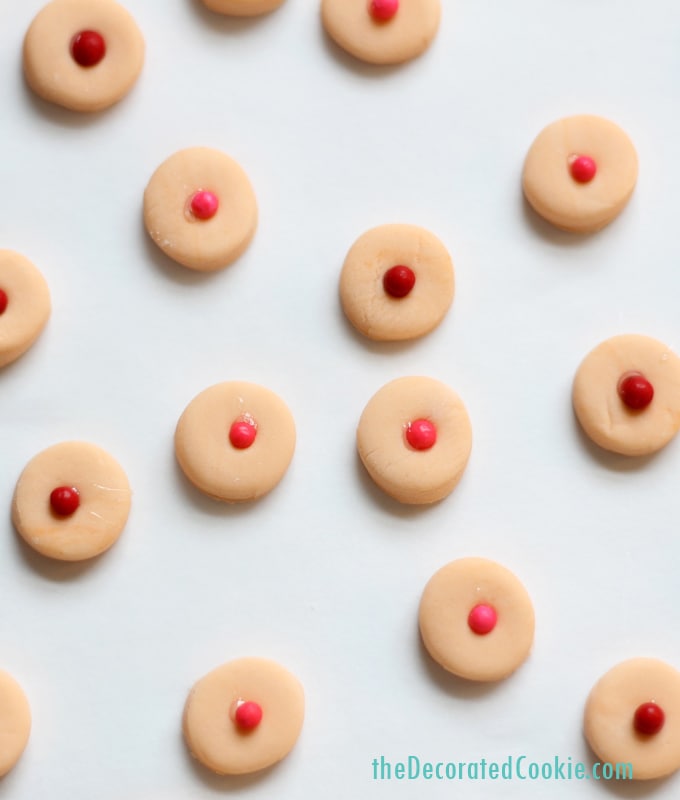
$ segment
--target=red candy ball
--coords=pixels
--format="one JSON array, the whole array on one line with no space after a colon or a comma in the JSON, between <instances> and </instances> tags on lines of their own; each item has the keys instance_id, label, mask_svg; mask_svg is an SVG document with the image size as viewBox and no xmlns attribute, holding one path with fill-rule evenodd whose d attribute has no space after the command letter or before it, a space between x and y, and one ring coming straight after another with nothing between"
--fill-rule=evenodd
<instances>
[{"instance_id":1,"label":"red candy ball","mask_svg":"<svg viewBox=\"0 0 680 800\"><path fill-rule=\"evenodd\" d=\"M470 612L468 619L468 624L471 630L476 634L481 635L485 635L491 632L495 627L497 623L497 612L492 606L485 604L477 604Z\"/></svg>"},{"instance_id":2,"label":"red candy ball","mask_svg":"<svg viewBox=\"0 0 680 800\"><path fill-rule=\"evenodd\" d=\"M74 487L62 486L54 489L50 495L50 504L54 513L61 517L71 516L78 508L80 504L80 498L78 490Z\"/></svg>"},{"instance_id":3,"label":"red candy ball","mask_svg":"<svg viewBox=\"0 0 680 800\"><path fill-rule=\"evenodd\" d=\"M654 394L654 389L652 385L641 373L635 372L631 372L623 375L619 381L617 388L618 394L625 405L632 410L641 410L646 408L652 401Z\"/></svg>"},{"instance_id":4,"label":"red candy ball","mask_svg":"<svg viewBox=\"0 0 680 800\"><path fill-rule=\"evenodd\" d=\"M634 728L638 733L646 735L653 735L659 732L663 727L665 720L665 715L660 706L653 702L642 703L636 710L634 717Z\"/></svg>"},{"instance_id":5,"label":"red candy ball","mask_svg":"<svg viewBox=\"0 0 680 800\"><path fill-rule=\"evenodd\" d=\"M392 19L396 14L399 8L399 0L371 0L369 10L372 17L377 21L383 22Z\"/></svg>"},{"instance_id":6,"label":"red candy ball","mask_svg":"<svg viewBox=\"0 0 680 800\"><path fill-rule=\"evenodd\" d=\"M597 170L597 164L590 156L575 156L570 162L570 171L573 179L580 183L588 183L595 177Z\"/></svg>"},{"instance_id":7,"label":"red candy ball","mask_svg":"<svg viewBox=\"0 0 680 800\"><path fill-rule=\"evenodd\" d=\"M409 423L406 429L406 439L408 443L413 449L421 451L429 449L436 443L437 435L436 427L431 421L424 419L418 419Z\"/></svg>"},{"instance_id":8,"label":"red candy ball","mask_svg":"<svg viewBox=\"0 0 680 800\"><path fill-rule=\"evenodd\" d=\"M219 206L219 198L212 192L204 190L200 190L193 195L190 202L190 209L192 214L198 219L205 221L214 217L218 210Z\"/></svg>"},{"instance_id":9,"label":"red candy ball","mask_svg":"<svg viewBox=\"0 0 680 800\"><path fill-rule=\"evenodd\" d=\"M257 703L252 701L246 701L238 705L234 714L234 719L238 727L248 730L256 728L261 722L263 714L261 706Z\"/></svg>"},{"instance_id":10,"label":"red candy ball","mask_svg":"<svg viewBox=\"0 0 680 800\"><path fill-rule=\"evenodd\" d=\"M383 287L386 293L395 298L402 298L408 295L414 287L416 280L415 273L408 266L398 265L392 267L385 272L383 278Z\"/></svg>"},{"instance_id":11,"label":"red candy ball","mask_svg":"<svg viewBox=\"0 0 680 800\"><path fill-rule=\"evenodd\" d=\"M238 449L248 449L254 442L256 437L257 431L256 427L254 423L245 419L238 419L231 426L229 434L229 438L232 445Z\"/></svg>"},{"instance_id":12,"label":"red candy ball","mask_svg":"<svg viewBox=\"0 0 680 800\"><path fill-rule=\"evenodd\" d=\"M8 296L4 290L0 289L0 315L4 313L7 307L8 303Z\"/></svg>"},{"instance_id":13,"label":"red candy ball","mask_svg":"<svg viewBox=\"0 0 680 800\"><path fill-rule=\"evenodd\" d=\"M104 39L99 33L89 30L84 30L75 35L71 43L71 53L74 60L82 67L91 67L95 66L102 61L106 53L106 44Z\"/></svg>"}]
</instances>

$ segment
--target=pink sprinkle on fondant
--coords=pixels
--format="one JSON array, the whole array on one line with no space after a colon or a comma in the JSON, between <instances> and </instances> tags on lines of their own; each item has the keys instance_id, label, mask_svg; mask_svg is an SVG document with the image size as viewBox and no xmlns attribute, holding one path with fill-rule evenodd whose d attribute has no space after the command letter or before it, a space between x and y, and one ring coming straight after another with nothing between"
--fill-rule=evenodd
<instances>
[{"instance_id":1,"label":"pink sprinkle on fondant","mask_svg":"<svg viewBox=\"0 0 680 800\"><path fill-rule=\"evenodd\" d=\"M252 701L246 701L238 704L234 713L234 720L238 727L248 730L252 730L260 724L263 714L261 706L257 703Z\"/></svg>"},{"instance_id":2,"label":"pink sprinkle on fondant","mask_svg":"<svg viewBox=\"0 0 680 800\"><path fill-rule=\"evenodd\" d=\"M377 21L384 22L391 20L396 14L399 8L399 0L371 0L369 8L371 16Z\"/></svg>"},{"instance_id":3,"label":"pink sprinkle on fondant","mask_svg":"<svg viewBox=\"0 0 680 800\"><path fill-rule=\"evenodd\" d=\"M420 451L430 449L436 443L437 437L437 431L435 426L430 420L424 419L416 419L408 424L406 431L406 439L409 445L414 449Z\"/></svg>"},{"instance_id":4,"label":"pink sprinkle on fondant","mask_svg":"<svg viewBox=\"0 0 680 800\"><path fill-rule=\"evenodd\" d=\"M468 624L471 630L476 634L481 635L485 635L491 632L495 627L497 623L497 612L492 606L485 604L477 604L470 612L468 618Z\"/></svg>"},{"instance_id":5,"label":"pink sprinkle on fondant","mask_svg":"<svg viewBox=\"0 0 680 800\"><path fill-rule=\"evenodd\" d=\"M241 418L232 423L229 433L229 438L232 445L238 449L248 449L254 442L256 437L257 429L255 424L252 420Z\"/></svg>"},{"instance_id":6,"label":"pink sprinkle on fondant","mask_svg":"<svg viewBox=\"0 0 680 800\"><path fill-rule=\"evenodd\" d=\"M198 190L192 197L190 203L190 210L194 217L201 220L208 220L215 216L219 207L219 199L213 192L205 190Z\"/></svg>"},{"instance_id":7,"label":"pink sprinkle on fondant","mask_svg":"<svg viewBox=\"0 0 680 800\"><path fill-rule=\"evenodd\" d=\"M597 170L597 165L593 158L583 155L575 155L570 157L569 163L570 172L574 180L580 183L588 183L595 177Z\"/></svg>"}]
</instances>

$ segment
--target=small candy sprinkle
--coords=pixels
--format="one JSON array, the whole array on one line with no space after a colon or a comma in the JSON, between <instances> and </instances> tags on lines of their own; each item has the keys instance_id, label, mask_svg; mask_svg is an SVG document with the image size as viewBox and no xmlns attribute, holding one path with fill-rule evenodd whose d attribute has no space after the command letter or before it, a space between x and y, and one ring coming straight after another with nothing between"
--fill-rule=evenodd
<instances>
[{"instance_id":1,"label":"small candy sprinkle","mask_svg":"<svg viewBox=\"0 0 680 800\"><path fill-rule=\"evenodd\" d=\"M238 449L247 449L254 443L257 433L257 429L256 425L252 419L246 417L242 417L232 423L229 433L229 438L232 445Z\"/></svg>"},{"instance_id":2,"label":"small candy sprinkle","mask_svg":"<svg viewBox=\"0 0 680 800\"><path fill-rule=\"evenodd\" d=\"M497 623L497 612L492 606L485 604L477 604L470 612L468 618L468 624L471 630L476 634L481 635L485 635L491 632L495 627Z\"/></svg>"},{"instance_id":3,"label":"small candy sprinkle","mask_svg":"<svg viewBox=\"0 0 680 800\"><path fill-rule=\"evenodd\" d=\"M663 727L665 720L665 715L660 706L653 702L642 703L636 710L634 717L634 728L638 733L646 735L653 735L658 733Z\"/></svg>"},{"instance_id":4,"label":"small candy sprinkle","mask_svg":"<svg viewBox=\"0 0 680 800\"><path fill-rule=\"evenodd\" d=\"M426 419L418 419L409 423L406 429L406 439L409 445L414 449L420 451L430 449L436 442L437 436L437 432L436 428L432 422Z\"/></svg>"},{"instance_id":5,"label":"small candy sprinkle","mask_svg":"<svg viewBox=\"0 0 680 800\"><path fill-rule=\"evenodd\" d=\"M624 404L629 408L633 410L643 410L651 403L654 395L654 389L651 383L639 372L628 372L621 377L618 383L617 390L620 397Z\"/></svg>"},{"instance_id":6,"label":"small candy sprinkle","mask_svg":"<svg viewBox=\"0 0 680 800\"><path fill-rule=\"evenodd\" d=\"M80 504L80 498L78 490L74 487L62 486L54 489L50 495L50 505L55 514L62 517L71 516L78 508Z\"/></svg>"},{"instance_id":7,"label":"small candy sprinkle","mask_svg":"<svg viewBox=\"0 0 680 800\"><path fill-rule=\"evenodd\" d=\"M416 281L415 273L409 267L401 265L396 265L387 270L384 274L383 279L383 287L386 293L392 297L397 298L402 298L408 295L412 290Z\"/></svg>"},{"instance_id":8,"label":"small candy sprinkle","mask_svg":"<svg viewBox=\"0 0 680 800\"><path fill-rule=\"evenodd\" d=\"M4 313L8 305L8 296L4 290L0 289L0 315Z\"/></svg>"},{"instance_id":9,"label":"small candy sprinkle","mask_svg":"<svg viewBox=\"0 0 680 800\"><path fill-rule=\"evenodd\" d=\"M582 155L572 155L569 160L569 166L572 178L579 183L588 183L595 177L597 170L597 164L591 157Z\"/></svg>"},{"instance_id":10,"label":"small candy sprinkle","mask_svg":"<svg viewBox=\"0 0 680 800\"><path fill-rule=\"evenodd\" d=\"M106 53L106 44L104 39L98 32L90 30L84 30L75 35L71 42L71 54L76 63L83 67L91 67L95 66L102 61Z\"/></svg>"},{"instance_id":11,"label":"small candy sprinkle","mask_svg":"<svg viewBox=\"0 0 680 800\"><path fill-rule=\"evenodd\" d=\"M391 20L396 14L399 8L399 0L371 0L369 10L372 17L377 21L383 22Z\"/></svg>"},{"instance_id":12,"label":"small candy sprinkle","mask_svg":"<svg viewBox=\"0 0 680 800\"><path fill-rule=\"evenodd\" d=\"M252 701L245 701L238 704L234 713L234 720L238 727L248 730L256 728L261 722L263 714L261 706L257 703Z\"/></svg>"},{"instance_id":13,"label":"small candy sprinkle","mask_svg":"<svg viewBox=\"0 0 680 800\"><path fill-rule=\"evenodd\" d=\"M219 199L213 192L205 190L198 190L192 197L190 203L190 210L194 217L203 221L211 219L217 213L219 206Z\"/></svg>"}]
</instances>

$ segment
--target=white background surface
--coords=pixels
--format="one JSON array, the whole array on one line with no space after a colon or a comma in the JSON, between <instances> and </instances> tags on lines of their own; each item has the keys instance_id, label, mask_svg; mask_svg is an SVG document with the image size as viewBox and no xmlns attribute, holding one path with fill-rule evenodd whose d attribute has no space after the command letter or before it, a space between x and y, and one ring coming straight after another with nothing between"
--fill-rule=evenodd
<instances>
[{"instance_id":1,"label":"white background surface","mask_svg":"<svg viewBox=\"0 0 680 800\"><path fill-rule=\"evenodd\" d=\"M0 502L5 509L0 539L0 666L15 675L30 697L35 721L31 741L19 766L0 785L0 799L195 800L239 793L249 797L673 797L679 779L635 787L585 783L373 783L370 764L374 757L467 761L526 754L530 760L592 759L580 733L583 703L595 679L623 658L649 654L680 665L677 526L680 442L642 463L606 455L585 442L569 407L571 378L585 353L609 335L640 331L680 347L678 209L680 118L677 113L679 7L669 0L641 3L601 0L447 1L434 47L418 61L394 70L364 66L341 53L323 36L316 0L291 0L268 18L245 23L222 19L189 0L131 0L127 4L148 40L146 68L133 92L119 106L95 117L68 114L35 99L22 82L21 39L42 0L0 1L0 245L27 254L49 281L55 309L47 330L33 350L0 374ZM229 378L260 382L283 396L297 418L298 444L292 467L277 490L255 505L231 508L209 501L187 486L173 461L172 434L181 410L200 389ZM448 382L467 402L475 441L467 474L452 496L434 508L404 509L372 487L355 455L354 430L365 402L388 379L422 373ZM423 586L440 565L467 554L494 558L518 573L535 601L538 628L532 657L512 678L494 687L468 686L431 665L419 646L416 609ZM263 775L235 780L211 775L192 764L181 739L180 714L191 683L218 664L246 654L276 658L305 685L308 712L302 736L288 760ZM14 483L27 460L47 446L65 439L88 439L108 449L127 470L135 493L127 530L114 549L91 565L53 565L21 546L8 518ZM146 238L141 221L142 191L155 167L176 149L199 144L221 148L242 163L256 188L262 217L256 239L244 257L220 274L199 277L165 259ZM437 332L416 343L392 346L366 342L345 323L336 295L343 256L356 237L372 225L397 221L423 224L447 243L456 265L457 293L452 310ZM637 146L642 170L630 207L610 228L586 239L553 231L524 206L520 189L522 158L538 130L558 117L581 112L602 114L621 124Z\"/></svg>"}]
</instances>

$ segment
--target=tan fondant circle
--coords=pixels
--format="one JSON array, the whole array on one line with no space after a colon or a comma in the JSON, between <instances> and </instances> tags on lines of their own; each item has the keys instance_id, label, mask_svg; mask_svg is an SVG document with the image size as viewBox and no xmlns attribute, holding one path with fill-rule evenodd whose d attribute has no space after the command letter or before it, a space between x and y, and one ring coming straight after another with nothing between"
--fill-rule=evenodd
<instances>
[{"instance_id":1,"label":"tan fondant circle","mask_svg":"<svg viewBox=\"0 0 680 800\"><path fill-rule=\"evenodd\" d=\"M283 401L269 389L247 382L225 382L206 389L191 401L180 418L175 432L175 450L177 459L187 478L201 491L215 499L230 502L241 502L257 499L275 487L283 477L293 457L296 438L295 424L291 413ZM230 443L229 434L232 423L242 419L253 421L256 427L256 436L252 446L238 450Z\"/></svg>"},{"instance_id":2,"label":"tan fondant circle","mask_svg":"<svg viewBox=\"0 0 680 800\"><path fill-rule=\"evenodd\" d=\"M276 662L259 658L243 658L222 665L197 682L188 697L184 712L183 729L186 742L193 756L205 766L217 773L234 775L255 772L279 762L291 751L301 732L304 716L304 694L301 684L291 673ZM261 721L255 729L244 732L234 723L234 711L240 701L258 703L263 711Z\"/></svg>"},{"instance_id":3,"label":"tan fondant circle","mask_svg":"<svg viewBox=\"0 0 680 800\"><path fill-rule=\"evenodd\" d=\"M441 14L440 0L401 0L397 13L390 21L375 21L370 12L370 0L322 0L321 10L323 24L327 33L340 47L360 60L375 64L396 64L408 61L422 54L430 45L438 30Z\"/></svg>"},{"instance_id":4,"label":"tan fondant circle","mask_svg":"<svg viewBox=\"0 0 680 800\"><path fill-rule=\"evenodd\" d=\"M22 689L15 679L6 672L0 670L0 777L4 776L15 766L22 754L27 744L31 728L31 714L28 701Z\"/></svg>"},{"instance_id":5,"label":"tan fondant circle","mask_svg":"<svg viewBox=\"0 0 680 800\"><path fill-rule=\"evenodd\" d=\"M430 579L422 595L419 612L419 624L424 645L434 660L448 671L460 677L476 681L496 681L511 675L526 659L532 646L534 634L534 613L532 603L523 585L515 575L500 564L481 558L465 558L447 564ZM473 632L468 623L469 613L479 604L491 605L497 613L497 623L490 633L480 635Z\"/></svg>"},{"instance_id":6,"label":"tan fondant circle","mask_svg":"<svg viewBox=\"0 0 680 800\"><path fill-rule=\"evenodd\" d=\"M239 257L248 247L256 230L258 213L255 195L247 175L237 162L220 151L203 147L193 147L176 152L160 165L151 178L144 194L144 219L147 230L152 239L165 254L182 265L198 271L214 271L225 267ZM213 192L220 202L217 212L211 219L201 220L194 218L189 208L192 196L200 190Z\"/></svg>"},{"instance_id":7,"label":"tan fondant circle","mask_svg":"<svg viewBox=\"0 0 680 800\"><path fill-rule=\"evenodd\" d=\"M23 470L16 486L12 508L12 519L18 532L30 547L47 557L64 561L81 561L97 556L112 546L123 531L130 511L131 491L126 474L114 458L99 447L86 442L65 442L53 446L36 455ZM79 491L80 505L70 517L59 517L51 510L50 495L54 489L62 486L73 487Z\"/></svg>"},{"instance_id":8,"label":"tan fondant circle","mask_svg":"<svg viewBox=\"0 0 680 800\"><path fill-rule=\"evenodd\" d=\"M28 29L24 43L23 56L24 72L29 86L43 99L75 111L92 112L104 109L119 101L131 88L137 79L143 66L145 45L143 38L134 20L126 9L113 0L53 0L40 11ZM72 57L70 48L73 37L84 30L92 30L101 34L105 41L106 51L104 58L96 66L82 67Z\"/></svg>"},{"instance_id":9,"label":"tan fondant circle","mask_svg":"<svg viewBox=\"0 0 680 800\"><path fill-rule=\"evenodd\" d=\"M653 779L668 775L680 768L680 673L666 662L650 658L635 658L620 663L604 675L593 688L586 702L584 717L584 733L592 749L603 763L620 764L632 764L632 778L642 780ZM634 727L634 715L640 704L654 701L665 713L665 722L660 731L653 735L639 734Z\"/></svg>"},{"instance_id":10,"label":"tan fondant circle","mask_svg":"<svg viewBox=\"0 0 680 800\"><path fill-rule=\"evenodd\" d=\"M605 449L625 455L638 456L654 453L667 444L680 429L680 358L661 342L648 336L630 334L617 336L604 341L588 354L579 367L574 380L572 396L575 413L585 433L597 444ZM650 381L654 389L653 401L646 409L634 411L628 408L618 395L618 381L628 372L639 372Z\"/></svg>"},{"instance_id":11,"label":"tan fondant circle","mask_svg":"<svg viewBox=\"0 0 680 800\"><path fill-rule=\"evenodd\" d=\"M638 171L637 154L627 134L613 122L596 116L578 115L559 120L549 125L540 133L531 146L525 161L523 173L523 187L525 196L536 212L558 228L579 233L594 232L606 226L623 210L635 187ZM595 176L589 183L579 183L571 177L570 160L574 156L588 156L594 159L598 169Z\"/></svg>"},{"instance_id":12,"label":"tan fondant circle","mask_svg":"<svg viewBox=\"0 0 680 800\"><path fill-rule=\"evenodd\" d=\"M246 17L251 16L256 16L268 13L278 8L285 0L201 0L208 9L221 14Z\"/></svg>"},{"instance_id":13,"label":"tan fondant circle","mask_svg":"<svg viewBox=\"0 0 680 800\"><path fill-rule=\"evenodd\" d=\"M440 500L449 494L460 480L467 464L471 450L472 436L470 421L463 402L456 393L443 383L428 377L406 377L392 381L381 388L370 400L362 413L357 430L357 444L360 458L375 483L389 495L400 502L410 504L425 504ZM405 436L408 425L418 419L426 419L433 423L437 431L436 445L427 450L414 450L407 442Z\"/></svg>"},{"instance_id":14,"label":"tan fondant circle","mask_svg":"<svg viewBox=\"0 0 680 800\"><path fill-rule=\"evenodd\" d=\"M18 358L31 347L46 325L51 312L50 294L46 281L36 267L24 256L9 250L0 250L0 289L4 291L8 299L7 306L4 313L0 314L0 367L5 366Z\"/></svg>"},{"instance_id":15,"label":"tan fondant circle","mask_svg":"<svg viewBox=\"0 0 680 800\"><path fill-rule=\"evenodd\" d=\"M450 255L440 240L427 230L413 225L393 224L374 228L366 232L354 243L346 257L340 277L340 295L343 308L349 320L361 333L374 340L395 341L417 338L430 332L442 321L452 302L454 293L454 272ZM395 266L407 266L415 273L416 281L411 293L401 298L393 298L382 288L385 272Z\"/></svg>"}]
</instances>

